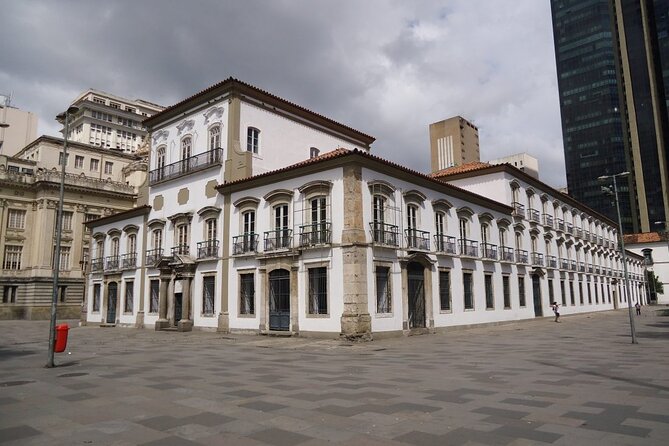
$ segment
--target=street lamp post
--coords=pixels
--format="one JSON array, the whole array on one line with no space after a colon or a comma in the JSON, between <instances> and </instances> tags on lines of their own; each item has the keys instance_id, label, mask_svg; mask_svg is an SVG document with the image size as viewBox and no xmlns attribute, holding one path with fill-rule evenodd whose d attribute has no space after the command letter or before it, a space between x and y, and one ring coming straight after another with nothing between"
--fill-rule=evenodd
<instances>
[{"instance_id":1,"label":"street lamp post","mask_svg":"<svg viewBox=\"0 0 669 446\"><path fill-rule=\"evenodd\" d=\"M635 325L630 295L631 295L629 288L629 281L625 248L624 241L624 233L621 218L616 177L627 177L630 172L623 172L613 175L601 176L597 179L603 183L612 178L613 186L613 191L609 188L605 186L601 186L603 191L608 194L612 194L615 198L616 207L619 229L619 234L621 247L625 285L624 290L628 306L632 343L637 344Z\"/></svg>"},{"instance_id":2,"label":"street lamp post","mask_svg":"<svg viewBox=\"0 0 669 446\"><path fill-rule=\"evenodd\" d=\"M62 220L64 196L64 188L67 159L67 149L69 125L70 116L78 112L78 107L70 106L67 110L56 117L57 120L64 123L63 146L63 152L62 156L59 201L57 210L56 229L56 243L53 261L53 275L52 296L48 354L47 368L51 368L55 366L54 361L55 333L55 329L57 314L57 305L59 286L60 254L62 235Z\"/></svg>"}]
</instances>

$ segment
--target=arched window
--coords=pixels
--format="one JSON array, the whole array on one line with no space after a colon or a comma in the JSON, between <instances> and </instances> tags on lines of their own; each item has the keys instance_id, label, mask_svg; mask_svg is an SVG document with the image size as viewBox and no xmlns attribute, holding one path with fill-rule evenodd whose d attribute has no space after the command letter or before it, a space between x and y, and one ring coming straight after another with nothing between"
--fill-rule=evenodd
<instances>
[{"instance_id":1,"label":"arched window","mask_svg":"<svg viewBox=\"0 0 669 446\"><path fill-rule=\"evenodd\" d=\"M247 151L255 154L259 154L259 140L260 130L256 128L252 127L247 127Z\"/></svg>"},{"instance_id":2,"label":"arched window","mask_svg":"<svg viewBox=\"0 0 669 446\"><path fill-rule=\"evenodd\" d=\"M192 151L192 138L190 137L186 137L182 139L181 146L181 160L184 161L191 157Z\"/></svg>"},{"instance_id":3,"label":"arched window","mask_svg":"<svg viewBox=\"0 0 669 446\"><path fill-rule=\"evenodd\" d=\"M217 218L208 218L205 223L205 233L206 241L211 242L215 241L217 238Z\"/></svg>"},{"instance_id":4,"label":"arched window","mask_svg":"<svg viewBox=\"0 0 669 446\"><path fill-rule=\"evenodd\" d=\"M132 254L136 252L136 235L134 234L129 234L127 240L127 252L128 254Z\"/></svg>"},{"instance_id":5,"label":"arched window","mask_svg":"<svg viewBox=\"0 0 669 446\"><path fill-rule=\"evenodd\" d=\"M464 240L468 238L468 220L465 218L460 218L459 221L459 229L460 239Z\"/></svg>"},{"instance_id":6,"label":"arched window","mask_svg":"<svg viewBox=\"0 0 669 446\"><path fill-rule=\"evenodd\" d=\"M154 250L158 251L162 250L162 229L158 228L153 230L151 235L151 239L152 247Z\"/></svg>"},{"instance_id":7,"label":"arched window","mask_svg":"<svg viewBox=\"0 0 669 446\"><path fill-rule=\"evenodd\" d=\"M209 145L208 150L213 150L221 147L221 130L219 125L214 125L209 130Z\"/></svg>"},{"instance_id":8,"label":"arched window","mask_svg":"<svg viewBox=\"0 0 669 446\"><path fill-rule=\"evenodd\" d=\"M111 256L114 257L118 257L119 255L119 237L115 237L111 239Z\"/></svg>"},{"instance_id":9,"label":"arched window","mask_svg":"<svg viewBox=\"0 0 669 446\"><path fill-rule=\"evenodd\" d=\"M165 146L162 146L157 149L156 166L156 168L158 173L158 177L161 178L164 176L164 170L166 163L166 150Z\"/></svg>"}]
</instances>

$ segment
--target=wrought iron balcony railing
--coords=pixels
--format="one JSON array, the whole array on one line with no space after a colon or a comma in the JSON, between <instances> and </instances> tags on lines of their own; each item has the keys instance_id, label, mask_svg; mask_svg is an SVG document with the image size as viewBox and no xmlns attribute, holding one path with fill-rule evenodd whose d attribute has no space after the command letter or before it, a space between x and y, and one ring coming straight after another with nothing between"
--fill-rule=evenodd
<instances>
[{"instance_id":1,"label":"wrought iron balcony railing","mask_svg":"<svg viewBox=\"0 0 669 446\"><path fill-rule=\"evenodd\" d=\"M488 243L482 243L481 246L481 259L497 260L498 256L498 252L497 245Z\"/></svg>"},{"instance_id":2,"label":"wrought iron balcony railing","mask_svg":"<svg viewBox=\"0 0 669 446\"><path fill-rule=\"evenodd\" d=\"M583 233L583 238L584 240L589 242L590 240L590 231L588 230L584 230Z\"/></svg>"},{"instance_id":3,"label":"wrought iron balcony railing","mask_svg":"<svg viewBox=\"0 0 669 446\"><path fill-rule=\"evenodd\" d=\"M182 255L186 256L190 254L189 249L189 245L187 244L181 244L171 248L171 253L173 258L177 255Z\"/></svg>"},{"instance_id":4,"label":"wrought iron balcony railing","mask_svg":"<svg viewBox=\"0 0 669 446\"><path fill-rule=\"evenodd\" d=\"M556 229L559 231L563 232L565 229L565 224L563 219L559 218L557 218L556 221Z\"/></svg>"},{"instance_id":5,"label":"wrought iron balcony railing","mask_svg":"<svg viewBox=\"0 0 669 446\"><path fill-rule=\"evenodd\" d=\"M258 252L257 250L259 235L252 233L242 235L233 237L233 255L239 255Z\"/></svg>"},{"instance_id":6,"label":"wrought iron balcony railing","mask_svg":"<svg viewBox=\"0 0 669 446\"><path fill-rule=\"evenodd\" d=\"M579 238L582 238L582 229L578 227L574 227L574 235Z\"/></svg>"},{"instance_id":7,"label":"wrought iron balcony railing","mask_svg":"<svg viewBox=\"0 0 669 446\"><path fill-rule=\"evenodd\" d=\"M544 255L541 253L536 252L532 252L531 255L531 261L533 266L544 266Z\"/></svg>"},{"instance_id":8,"label":"wrought iron balcony railing","mask_svg":"<svg viewBox=\"0 0 669 446\"><path fill-rule=\"evenodd\" d=\"M422 231L415 229L405 229L406 248L409 250L415 250L430 251L430 233L426 231Z\"/></svg>"},{"instance_id":9,"label":"wrought iron balcony railing","mask_svg":"<svg viewBox=\"0 0 669 446\"><path fill-rule=\"evenodd\" d=\"M290 249L292 244L292 229L277 229L279 230L268 231L264 232L264 251L267 252Z\"/></svg>"},{"instance_id":10,"label":"wrought iron balcony railing","mask_svg":"<svg viewBox=\"0 0 669 446\"><path fill-rule=\"evenodd\" d=\"M539 210L533 208L529 208L527 211L527 219L532 222L539 223L540 223L540 214Z\"/></svg>"},{"instance_id":11,"label":"wrought iron balcony railing","mask_svg":"<svg viewBox=\"0 0 669 446\"><path fill-rule=\"evenodd\" d=\"M526 250L516 249L515 254L516 252L516 262L522 264L528 264L528 253Z\"/></svg>"},{"instance_id":12,"label":"wrought iron balcony railing","mask_svg":"<svg viewBox=\"0 0 669 446\"><path fill-rule=\"evenodd\" d=\"M570 270L573 271L577 271L577 262L574 260L570 260Z\"/></svg>"},{"instance_id":13,"label":"wrought iron balcony railing","mask_svg":"<svg viewBox=\"0 0 669 446\"><path fill-rule=\"evenodd\" d=\"M473 257L478 257L478 242L473 240L465 239L458 239L458 243L460 251L460 255L464 256Z\"/></svg>"},{"instance_id":14,"label":"wrought iron balcony railing","mask_svg":"<svg viewBox=\"0 0 669 446\"><path fill-rule=\"evenodd\" d=\"M513 216L518 217L524 218L525 216L525 208L523 204L515 201L511 203L513 209L512 214Z\"/></svg>"},{"instance_id":15,"label":"wrought iron balcony railing","mask_svg":"<svg viewBox=\"0 0 669 446\"><path fill-rule=\"evenodd\" d=\"M318 222L300 226L300 234L299 241L300 247L307 247L312 246L327 245L331 243L331 222Z\"/></svg>"},{"instance_id":16,"label":"wrought iron balcony railing","mask_svg":"<svg viewBox=\"0 0 669 446\"><path fill-rule=\"evenodd\" d=\"M560 268L564 270L569 270L570 268L570 261L567 259L561 259L563 258L559 259L560 264Z\"/></svg>"},{"instance_id":17,"label":"wrought iron balcony railing","mask_svg":"<svg viewBox=\"0 0 669 446\"><path fill-rule=\"evenodd\" d=\"M456 241L455 237L449 236L442 234L438 234L434 236L435 246L436 251L440 253L444 253L456 255Z\"/></svg>"},{"instance_id":18,"label":"wrought iron balcony railing","mask_svg":"<svg viewBox=\"0 0 669 446\"><path fill-rule=\"evenodd\" d=\"M103 270L104 266L104 259L102 258L96 258L91 260L90 267L91 272L98 272Z\"/></svg>"},{"instance_id":19,"label":"wrought iron balcony railing","mask_svg":"<svg viewBox=\"0 0 669 446\"><path fill-rule=\"evenodd\" d=\"M155 266L162 260L163 256L163 248L158 249L146 250L145 258L146 266L150 267Z\"/></svg>"},{"instance_id":20,"label":"wrought iron balcony railing","mask_svg":"<svg viewBox=\"0 0 669 446\"><path fill-rule=\"evenodd\" d=\"M163 166L157 168L149 172L149 181L151 185L164 181L182 176L192 172L198 171L214 165L220 165L223 161L223 148L218 148L192 156L188 158Z\"/></svg>"},{"instance_id":21,"label":"wrought iron balcony railing","mask_svg":"<svg viewBox=\"0 0 669 446\"><path fill-rule=\"evenodd\" d=\"M197 259L213 258L217 258L219 250L219 241L216 239L212 239L197 243Z\"/></svg>"},{"instance_id":22,"label":"wrought iron balcony railing","mask_svg":"<svg viewBox=\"0 0 669 446\"><path fill-rule=\"evenodd\" d=\"M127 269L136 268L137 266L137 253L134 252L132 253L123 254L121 258L121 264L123 269Z\"/></svg>"},{"instance_id":23,"label":"wrought iron balcony railing","mask_svg":"<svg viewBox=\"0 0 669 446\"><path fill-rule=\"evenodd\" d=\"M109 256L106 258L105 267L105 271L114 271L119 269L120 261L120 257L118 256Z\"/></svg>"},{"instance_id":24,"label":"wrought iron balcony railing","mask_svg":"<svg viewBox=\"0 0 669 446\"><path fill-rule=\"evenodd\" d=\"M578 271L580 272L584 272L586 271L586 267L584 262L578 262Z\"/></svg>"},{"instance_id":25,"label":"wrought iron balcony railing","mask_svg":"<svg viewBox=\"0 0 669 446\"><path fill-rule=\"evenodd\" d=\"M566 232L573 235L574 229L574 227L572 223L568 223L567 221L566 226Z\"/></svg>"},{"instance_id":26,"label":"wrought iron balcony railing","mask_svg":"<svg viewBox=\"0 0 669 446\"><path fill-rule=\"evenodd\" d=\"M399 246L398 239L398 228L397 226L384 223L380 222L371 222L370 224L372 239L375 244L390 246L396 247Z\"/></svg>"},{"instance_id":27,"label":"wrought iron balcony railing","mask_svg":"<svg viewBox=\"0 0 669 446\"><path fill-rule=\"evenodd\" d=\"M500 252L500 260L504 262L514 262L515 260L515 256L513 248L509 247L506 247L502 246Z\"/></svg>"},{"instance_id":28,"label":"wrought iron balcony railing","mask_svg":"<svg viewBox=\"0 0 669 446\"><path fill-rule=\"evenodd\" d=\"M547 227L553 228L554 226L554 218L552 215L544 213L543 216L543 225Z\"/></svg>"},{"instance_id":29,"label":"wrought iron balcony railing","mask_svg":"<svg viewBox=\"0 0 669 446\"><path fill-rule=\"evenodd\" d=\"M555 256L551 255L547 255L546 258L546 267L549 268L557 268L557 259Z\"/></svg>"}]
</instances>

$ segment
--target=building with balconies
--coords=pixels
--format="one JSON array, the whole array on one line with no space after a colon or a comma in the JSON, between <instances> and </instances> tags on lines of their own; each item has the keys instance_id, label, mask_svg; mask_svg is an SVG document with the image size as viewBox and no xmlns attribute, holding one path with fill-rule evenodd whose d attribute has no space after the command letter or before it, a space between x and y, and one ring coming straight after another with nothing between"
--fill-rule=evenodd
<instances>
[{"instance_id":1,"label":"building with balconies","mask_svg":"<svg viewBox=\"0 0 669 446\"><path fill-rule=\"evenodd\" d=\"M622 265L615 249L618 236L611 222L512 166L466 165L429 176L369 154L373 138L237 80L228 79L144 121L152 131L148 206L87 223L95 238L94 266L88 282L87 321L91 323L138 326L185 331L193 329L265 333L282 332L304 335L361 337L441 330L460 325L499 323L545 316L552 301L562 302L566 314L614 309L627 300L618 275L602 273L607 269L579 270L579 265L596 265L618 272ZM632 255L628 266L634 282L630 299L640 300L641 259ZM134 259L134 266L124 267L123 258ZM596 237L584 239L584 229Z\"/></svg>"}]
</instances>

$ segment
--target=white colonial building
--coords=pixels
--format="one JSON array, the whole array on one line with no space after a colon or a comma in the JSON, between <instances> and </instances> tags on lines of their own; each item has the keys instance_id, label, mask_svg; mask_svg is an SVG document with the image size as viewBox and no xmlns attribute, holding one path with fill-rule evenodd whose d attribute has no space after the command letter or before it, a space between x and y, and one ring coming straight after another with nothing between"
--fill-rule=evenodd
<instances>
[{"instance_id":1,"label":"white colonial building","mask_svg":"<svg viewBox=\"0 0 669 446\"><path fill-rule=\"evenodd\" d=\"M613 309L623 302L616 234L610 221L511 166L488 166L464 177L454 170L427 176L369 154L373 138L242 82L230 78L144 121L152 133L148 205L88 223L95 241L88 284L87 320L92 323L144 326L185 331L193 328L261 332L286 331L301 335L362 336L436 330L447 327L519 320L547 315L551 300L563 301L564 314ZM635 279L632 300L641 297L641 257L631 258L629 268Z\"/></svg>"}]
</instances>

